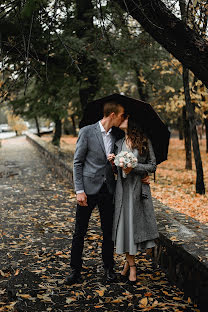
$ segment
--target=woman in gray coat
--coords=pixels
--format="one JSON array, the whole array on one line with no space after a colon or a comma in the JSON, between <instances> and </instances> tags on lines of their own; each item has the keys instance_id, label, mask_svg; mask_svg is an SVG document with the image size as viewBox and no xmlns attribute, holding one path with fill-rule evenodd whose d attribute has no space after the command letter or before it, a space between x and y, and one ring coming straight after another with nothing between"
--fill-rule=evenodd
<instances>
[{"instance_id":1,"label":"woman in gray coat","mask_svg":"<svg viewBox=\"0 0 208 312\"><path fill-rule=\"evenodd\" d=\"M109 154L108 159L114 166L114 160L115 156L122 151L132 152L137 158L138 162L135 168L125 168L117 167L117 181L115 195L115 208L113 230L113 239L117 254L126 254L126 261L121 276L124 278L129 271L129 281L132 285L136 283L136 273L135 256L139 250L143 250L154 247L155 245L154 239L158 238L158 234L156 222L149 184L142 183L142 179L150 173L155 172L156 168L156 161L151 142L144 134L133 119L129 116L120 126L120 128L125 131L125 137L116 142L115 147L115 154Z\"/></svg>"}]
</instances>

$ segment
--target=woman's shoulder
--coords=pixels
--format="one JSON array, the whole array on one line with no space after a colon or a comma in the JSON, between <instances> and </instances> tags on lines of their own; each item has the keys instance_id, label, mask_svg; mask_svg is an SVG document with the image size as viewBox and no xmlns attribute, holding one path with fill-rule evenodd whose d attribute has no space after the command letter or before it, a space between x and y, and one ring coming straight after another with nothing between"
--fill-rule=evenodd
<instances>
[{"instance_id":1,"label":"woman's shoulder","mask_svg":"<svg viewBox=\"0 0 208 312\"><path fill-rule=\"evenodd\" d=\"M115 145L119 147L123 142L124 140L124 138L122 138L118 140L115 142Z\"/></svg>"}]
</instances>

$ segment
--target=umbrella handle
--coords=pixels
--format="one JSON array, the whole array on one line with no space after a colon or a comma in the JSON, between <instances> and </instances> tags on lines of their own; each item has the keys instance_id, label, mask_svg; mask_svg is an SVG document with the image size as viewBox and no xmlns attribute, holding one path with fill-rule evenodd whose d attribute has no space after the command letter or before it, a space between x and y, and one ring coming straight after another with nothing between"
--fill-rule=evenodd
<instances>
[{"instance_id":1,"label":"umbrella handle","mask_svg":"<svg viewBox=\"0 0 208 312\"><path fill-rule=\"evenodd\" d=\"M156 182L156 172L154 172L154 182Z\"/></svg>"}]
</instances>

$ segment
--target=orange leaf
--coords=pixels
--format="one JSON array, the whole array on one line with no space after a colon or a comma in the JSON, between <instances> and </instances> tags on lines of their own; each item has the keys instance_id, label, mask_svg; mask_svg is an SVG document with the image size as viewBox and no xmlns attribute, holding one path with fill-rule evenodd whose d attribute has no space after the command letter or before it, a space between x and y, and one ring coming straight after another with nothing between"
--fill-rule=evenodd
<instances>
[{"instance_id":1,"label":"orange leaf","mask_svg":"<svg viewBox=\"0 0 208 312\"><path fill-rule=\"evenodd\" d=\"M144 294L146 297L152 296L152 293L150 292L148 292Z\"/></svg>"},{"instance_id":2,"label":"orange leaf","mask_svg":"<svg viewBox=\"0 0 208 312\"><path fill-rule=\"evenodd\" d=\"M98 296L102 296L100 297L104 296L104 294L105 290L96 290L96 292L100 295Z\"/></svg>"}]
</instances>

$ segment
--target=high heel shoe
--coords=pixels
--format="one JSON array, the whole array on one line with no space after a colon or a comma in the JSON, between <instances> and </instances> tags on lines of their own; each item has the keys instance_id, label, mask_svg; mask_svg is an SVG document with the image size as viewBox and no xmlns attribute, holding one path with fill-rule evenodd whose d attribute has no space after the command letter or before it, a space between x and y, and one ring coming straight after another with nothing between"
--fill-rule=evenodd
<instances>
[{"instance_id":1,"label":"high heel shoe","mask_svg":"<svg viewBox=\"0 0 208 312\"><path fill-rule=\"evenodd\" d=\"M129 275L130 271L130 267L129 266L125 274L120 274L120 280L123 282L125 282L127 279ZM123 271L127 263L128 267L129 265L128 261L127 260L124 265L123 269Z\"/></svg>"},{"instance_id":2,"label":"high heel shoe","mask_svg":"<svg viewBox=\"0 0 208 312\"><path fill-rule=\"evenodd\" d=\"M133 286L134 285L136 285L137 281L138 280L133 281L129 280L129 278L128 279L128 283ZM129 265L129 275L130 277L130 268L132 267L136 267L135 263L134 265Z\"/></svg>"}]
</instances>

